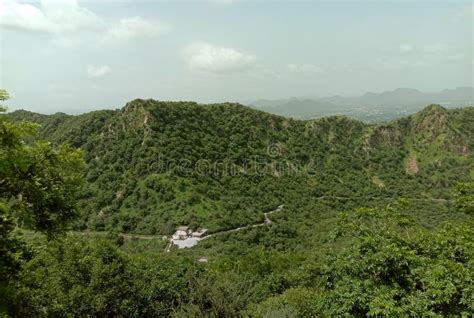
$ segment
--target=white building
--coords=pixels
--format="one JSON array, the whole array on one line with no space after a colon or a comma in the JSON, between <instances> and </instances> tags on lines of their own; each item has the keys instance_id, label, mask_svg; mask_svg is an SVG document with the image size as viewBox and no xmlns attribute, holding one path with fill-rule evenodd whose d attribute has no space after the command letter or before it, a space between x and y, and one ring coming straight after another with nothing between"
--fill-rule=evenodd
<instances>
[{"instance_id":1,"label":"white building","mask_svg":"<svg viewBox=\"0 0 474 318\"><path fill-rule=\"evenodd\" d=\"M190 228L186 226L179 226L176 231L172 236L173 240L182 240L186 239L190 236L191 232Z\"/></svg>"}]
</instances>

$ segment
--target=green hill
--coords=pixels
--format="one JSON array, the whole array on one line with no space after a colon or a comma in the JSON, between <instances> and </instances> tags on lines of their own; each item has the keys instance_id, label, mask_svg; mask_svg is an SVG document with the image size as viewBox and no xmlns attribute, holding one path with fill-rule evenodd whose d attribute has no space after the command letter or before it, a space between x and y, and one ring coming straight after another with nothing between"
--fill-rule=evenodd
<instances>
[{"instance_id":1,"label":"green hill","mask_svg":"<svg viewBox=\"0 0 474 318\"><path fill-rule=\"evenodd\" d=\"M315 203L322 208L318 212L347 210L360 205L376 205L402 197L413 198L414 212L425 225L433 225L444 219L457 216L448 213L449 204L444 204L436 216L428 206L450 199L450 189L456 181L469 180L473 175L474 108L447 110L437 105L430 105L417 114L382 124L370 125L342 116L329 117L308 121L300 121L273 115L236 104L199 105L192 102L166 102L136 99L119 110L98 111L76 116L61 114L43 115L22 111L7 114L13 119L40 122L42 137L54 143L66 142L83 149L88 167L86 186L80 196L79 203L82 219L75 225L77 229L108 230L114 229L125 232L152 234L167 234L180 224L208 227L213 232L261 221L263 212L285 202L296 217L313 214Z\"/></svg>"},{"instance_id":2,"label":"green hill","mask_svg":"<svg viewBox=\"0 0 474 318\"><path fill-rule=\"evenodd\" d=\"M472 312L473 250L473 108L447 110L435 104L412 116L377 125L368 125L343 116L328 117L310 121L298 121L272 115L235 104L206 105L136 100L119 110L94 112L77 116L58 114L47 116L21 111L7 115L15 120L31 120L41 124L40 135L54 143L67 142L82 149L88 166L85 187L78 193L81 216L74 226L76 230L56 237L25 230L17 206L46 202L33 211L41 216L47 208L61 208L61 180L83 160L70 161L67 155L55 156L53 148L29 138L15 139L15 133L32 126L2 121L3 161L7 177L20 191L5 196L0 205L2 236L2 273L8 274L8 284L0 283L0 312L14 316L78 316L263 317L469 316ZM176 249L159 235L140 235L136 234L170 234L177 225L208 228L212 234L191 249ZM19 167L18 155L39 165ZM31 150L39 148L46 152L30 158ZM52 169L56 163L65 164L63 169ZM75 188L67 193L73 201ZM45 213L55 222L55 213ZM12 209L11 220L6 205Z\"/></svg>"}]
</instances>

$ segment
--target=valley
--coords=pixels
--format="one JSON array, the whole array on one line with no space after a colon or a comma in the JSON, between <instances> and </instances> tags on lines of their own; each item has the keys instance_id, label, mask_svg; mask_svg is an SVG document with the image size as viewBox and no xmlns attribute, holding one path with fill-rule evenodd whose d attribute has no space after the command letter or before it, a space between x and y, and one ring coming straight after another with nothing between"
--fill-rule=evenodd
<instances>
[{"instance_id":1,"label":"valley","mask_svg":"<svg viewBox=\"0 0 474 318\"><path fill-rule=\"evenodd\" d=\"M473 1L285 1L229 0L169 1L0 0L0 317L175 318L311 318L474 317L474 158Z\"/></svg>"},{"instance_id":2,"label":"valley","mask_svg":"<svg viewBox=\"0 0 474 318\"><path fill-rule=\"evenodd\" d=\"M372 299L386 294L384 287L403 295L403 301L422 293L419 302L402 305L395 297L384 305L387 311L414 310L420 303L434 313L471 311L467 301L450 308L443 298L431 296L429 287L421 288L411 284L401 287L404 280L432 280L433 267L454 270L463 280L453 283L458 297L470 297L466 282L472 273L463 257L472 254L472 203L474 108L446 109L438 105L429 105L416 114L377 124L368 124L341 115L311 120L298 120L273 115L232 103L204 105L188 102L166 102L138 99L117 110L97 111L76 116L61 114L45 115L23 111L8 112L0 118L13 127L31 122L38 124L37 137L46 140L46 144L35 144L29 139L15 149L34 147L71 147L84 162L83 173L75 172L81 165L71 158L64 161L45 160L53 166L60 163L67 166L56 175L62 180L71 173L84 179L82 187L74 184L75 214L62 234L49 233L48 225L54 218L35 226L16 209L14 234L23 240L34 257L27 260L16 284L22 299L36 298L35 302L14 310L34 312L51 300L77 307L90 297L90 289L108 301L107 305L94 304L93 312L117 310L127 315L166 312L166 316L194 316L204 312L212 316L269 316L288 307L302 315L339 315L349 311L360 311L366 314L378 305L352 302L360 292ZM368 276L374 266L388 277ZM12 208L26 200L14 196L9 203ZM346 288L369 283L364 292ZM443 254L450 250L458 251L460 259ZM75 283L62 283L60 289L43 288L76 279ZM56 210L62 201L46 199ZM120 305L133 298L138 307ZM50 158L54 152L46 149L40 158ZM433 301L448 307L429 307ZM17 149L5 154L18 158ZM405 272L404 267L408 261L413 271ZM38 275L49 278L41 280L29 279ZM9 186L18 182L8 176ZM42 235L33 231L43 225ZM53 312L63 313L67 310L58 307ZM29 187L37 189L34 179Z\"/></svg>"},{"instance_id":3,"label":"valley","mask_svg":"<svg viewBox=\"0 0 474 318\"><path fill-rule=\"evenodd\" d=\"M473 108L447 110L439 106L429 106L416 115L381 124L369 125L344 117L331 117L308 121L297 121L260 112L238 105L230 104L201 106L193 103L170 103L147 100L137 100L116 111L100 111L77 116L59 114L47 116L19 111L9 114L10 118L32 120L42 125L40 132L45 139L55 143L67 142L73 146L83 149L88 167L86 179L88 185L80 195L81 221L76 223L75 229L108 230L146 234L169 235L178 224L209 228L210 232L222 231L258 222L261 216L253 211L264 210L281 202L298 205L298 197L304 196L306 201L322 203L337 198L338 208L349 209L369 199L405 197L409 199L432 198L447 199L445 189L451 187L455 171L471 171L454 177L467 180L473 169L469 154L462 151L473 147ZM417 154L418 173L405 173L411 154Z\"/></svg>"}]
</instances>

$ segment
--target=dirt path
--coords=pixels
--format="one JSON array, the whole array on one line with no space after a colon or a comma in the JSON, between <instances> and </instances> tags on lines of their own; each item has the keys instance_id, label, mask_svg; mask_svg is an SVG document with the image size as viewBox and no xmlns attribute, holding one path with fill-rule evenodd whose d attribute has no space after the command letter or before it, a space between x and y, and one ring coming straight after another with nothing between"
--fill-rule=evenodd
<instances>
[{"instance_id":1,"label":"dirt path","mask_svg":"<svg viewBox=\"0 0 474 318\"><path fill-rule=\"evenodd\" d=\"M264 222L262 223L255 224L236 228L228 230L213 233L208 235L201 239L202 240L207 239L207 238L222 234L235 232L240 231L246 229L258 227L271 224L272 222L269 217L269 215L282 210L284 206L285 205L280 205L274 210L269 212L265 212L264 215Z\"/></svg>"},{"instance_id":2,"label":"dirt path","mask_svg":"<svg viewBox=\"0 0 474 318\"><path fill-rule=\"evenodd\" d=\"M394 198L388 197L365 196L363 197L350 197L334 196L330 196L322 195L324 196L316 197L316 199L338 199L342 200L355 199L381 199L394 200ZM431 201L441 203L452 202L453 200L437 198L405 198L409 201Z\"/></svg>"},{"instance_id":3,"label":"dirt path","mask_svg":"<svg viewBox=\"0 0 474 318\"><path fill-rule=\"evenodd\" d=\"M264 213L264 219L263 223L254 224L240 227L232 229L213 233L206 236L199 240L207 239L207 238L222 234L235 232L240 231L246 229L258 227L271 224L272 222L269 216L276 212L281 211L285 205L280 205L275 210ZM164 236L162 235L149 235L141 234L123 233L119 234L126 239L131 240L129 239L151 240L158 239L162 240ZM451 202L453 201L448 199L432 198L408 198L408 200L415 201L431 201L439 203L444 203ZM316 198L317 199L332 199L345 200L352 199L355 197L329 196L324 195ZM82 232L74 232L83 235L94 234L103 235L105 232L91 231L86 231ZM387 197L388 198L380 197L363 197L366 199L394 199ZM171 240L165 249L167 251L169 251L172 245ZM360 200L360 197L355 198Z\"/></svg>"},{"instance_id":4,"label":"dirt path","mask_svg":"<svg viewBox=\"0 0 474 318\"><path fill-rule=\"evenodd\" d=\"M196 245L198 242L221 234L237 232L246 229L259 227L271 224L272 222L269 216L274 213L282 210L284 206L285 205L280 205L275 210L267 212L264 213L264 219L263 223L254 224L235 228L233 229L216 232L199 239L195 238L192 246ZM171 248L173 245L173 240L169 238L169 242L165 249L165 252L170 252Z\"/></svg>"},{"instance_id":5,"label":"dirt path","mask_svg":"<svg viewBox=\"0 0 474 318\"><path fill-rule=\"evenodd\" d=\"M135 234L125 233L121 233L120 235L127 239L137 239L148 240L159 239L163 239L163 235L149 235Z\"/></svg>"}]
</instances>

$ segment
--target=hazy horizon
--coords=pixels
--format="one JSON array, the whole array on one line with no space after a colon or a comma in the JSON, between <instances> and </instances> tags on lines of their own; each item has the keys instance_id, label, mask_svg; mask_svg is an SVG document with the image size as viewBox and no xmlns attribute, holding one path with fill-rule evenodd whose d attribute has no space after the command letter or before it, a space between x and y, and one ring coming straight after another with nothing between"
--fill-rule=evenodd
<instances>
[{"instance_id":1,"label":"hazy horizon","mask_svg":"<svg viewBox=\"0 0 474 318\"><path fill-rule=\"evenodd\" d=\"M0 87L7 89L12 97L8 104L11 110L20 108L43 113L61 112L80 113L97 109L116 108L135 98L152 98L162 100L191 100L201 103L230 101L243 103L260 99L279 99L292 97L359 96L367 92L382 92L404 87L430 92L473 86L472 72L473 26L471 1L438 2L424 1L375 2L369 1L335 2L317 1L295 2L279 2L216 0L193 2L152 2L49 0L24 2L11 0L0 0L1 75Z\"/></svg>"},{"instance_id":2,"label":"hazy horizon","mask_svg":"<svg viewBox=\"0 0 474 318\"><path fill-rule=\"evenodd\" d=\"M470 86L466 86L464 87L448 88L438 91L427 92L412 88L395 88L397 89L378 92L368 92L358 95L346 95L344 96L339 94L328 96L290 96L277 99L269 98L262 98L246 101L232 101L200 102L193 100L181 100L177 99L173 100L168 100L157 98L150 98L158 101L175 102L196 102L203 105L208 104L227 103L238 103L244 106L248 106L263 110L272 113L271 109L281 105L278 101L290 101L294 99L302 101L306 100L315 102L316 104L323 101L329 105L332 103L331 98L335 98L340 97L345 99L362 98L368 95L381 95L385 93L395 93L401 90L415 90L422 94L440 94L446 91L455 91L459 89L467 88L474 91L474 87ZM4 101L4 104L7 108L7 112L12 112L18 110L22 110L34 112L47 115L58 113L64 113L70 115L78 115L97 110L113 110L120 109L130 102L137 99L149 99L140 96L136 96L119 105L111 105L108 107L100 107L89 108L85 107L81 110L53 110L49 111L35 110L27 106L12 106L11 100ZM431 104L436 104L440 101L432 100L420 105L419 109L428 106ZM466 104L467 100L463 100L461 104L455 104L449 106L451 107L457 108L467 106ZM367 110L373 109L373 105L361 104L357 106ZM272 102L272 106L263 106L259 105L259 102ZM474 96L471 95L469 101L472 104L474 100ZM386 104L380 104L380 106L387 106L391 104L388 100ZM404 102L400 102L399 106L403 106ZM415 106L412 104L406 104L406 106ZM413 108L409 112L407 108L408 113L413 112ZM332 115L329 111L327 115ZM329 98L329 102L325 100ZM314 111L319 110L315 108ZM335 106L338 104L332 104Z\"/></svg>"}]
</instances>

